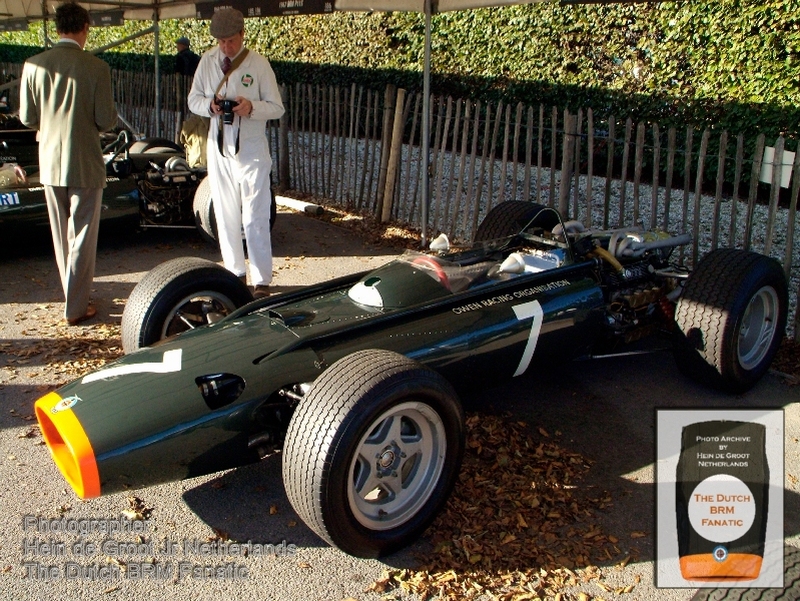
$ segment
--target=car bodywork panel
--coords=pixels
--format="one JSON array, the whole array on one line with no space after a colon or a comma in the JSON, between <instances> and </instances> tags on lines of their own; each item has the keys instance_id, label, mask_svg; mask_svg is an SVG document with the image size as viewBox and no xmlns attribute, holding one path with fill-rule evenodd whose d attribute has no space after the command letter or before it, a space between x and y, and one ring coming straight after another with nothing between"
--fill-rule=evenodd
<instances>
[{"instance_id":1,"label":"car bodywork panel","mask_svg":"<svg viewBox=\"0 0 800 601\"><path fill-rule=\"evenodd\" d=\"M132 354L61 389L51 406L40 409L50 419L58 419L57 403L64 398L76 399L70 409L91 442L103 493L144 482L155 483L207 473L259 459L251 441L261 428L290 406L282 392L315 380L327 366L357 349L370 348L393 350L431 367L461 389L525 373L535 358L582 352L605 300L588 262L532 273L523 273L500 282L486 281L458 294L444 288L423 267L412 263L419 254L411 253L375 271L249 306L208 328L199 329ZM391 292L397 306L378 308L353 301L348 292L377 277ZM219 402L204 387L228 388ZM420 295L418 290L433 287L441 291ZM182 458L177 462L163 460L174 455Z\"/></svg>"}]
</instances>

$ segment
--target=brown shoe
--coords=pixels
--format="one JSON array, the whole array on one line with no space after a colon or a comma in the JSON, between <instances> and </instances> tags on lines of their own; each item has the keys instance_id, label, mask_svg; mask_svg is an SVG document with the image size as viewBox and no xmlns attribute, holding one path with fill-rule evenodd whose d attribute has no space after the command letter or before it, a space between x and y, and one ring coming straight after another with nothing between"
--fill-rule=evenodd
<instances>
[{"instance_id":1,"label":"brown shoe","mask_svg":"<svg viewBox=\"0 0 800 601\"><path fill-rule=\"evenodd\" d=\"M93 305L89 304L86 313L82 316L76 318L68 319L66 321L68 325L73 326L95 317L96 313L96 309Z\"/></svg>"},{"instance_id":2,"label":"brown shoe","mask_svg":"<svg viewBox=\"0 0 800 601\"><path fill-rule=\"evenodd\" d=\"M253 298L256 299L265 298L270 296L270 290L268 285L256 285L254 288Z\"/></svg>"}]
</instances>

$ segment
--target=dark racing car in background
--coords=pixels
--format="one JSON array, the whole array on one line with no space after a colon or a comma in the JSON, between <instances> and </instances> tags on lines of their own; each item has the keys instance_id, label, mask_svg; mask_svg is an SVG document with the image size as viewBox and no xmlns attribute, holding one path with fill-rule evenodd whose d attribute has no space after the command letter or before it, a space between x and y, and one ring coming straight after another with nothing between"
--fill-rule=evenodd
<instances>
[{"instance_id":1,"label":"dark racing car in background","mask_svg":"<svg viewBox=\"0 0 800 601\"><path fill-rule=\"evenodd\" d=\"M103 208L100 219L137 218L140 227L195 227L196 222L193 204L196 190L206 174L205 168L190 168L185 159L183 148L167 139L159 138L137 138L127 126L116 131L100 134L106 168L106 187L103 193ZM24 170L16 180L5 178L0 186L0 228L8 230L29 226L49 226L43 189L38 179L38 145L35 131L25 128L17 119L6 117L0 130L0 163L7 166L15 165Z\"/></svg>"},{"instance_id":2,"label":"dark racing car in background","mask_svg":"<svg viewBox=\"0 0 800 601\"><path fill-rule=\"evenodd\" d=\"M196 228L204 240L216 243L216 227L206 167L189 167L182 146L163 138L145 138L133 134L130 125L115 131L101 134L106 171L106 187L103 192L101 220L136 219L140 228ZM43 188L38 179L38 145L35 131L24 127L16 118L5 117L0 124L0 171L0 195L0 231L7 232L27 227L50 228ZM275 196L273 190L271 221L273 225L276 213Z\"/></svg>"},{"instance_id":3,"label":"dark racing car in background","mask_svg":"<svg viewBox=\"0 0 800 601\"><path fill-rule=\"evenodd\" d=\"M464 419L458 392L496 380L536 373L548 361L610 355L646 344L670 344L682 372L704 383L737 393L750 388L766 373L782 337L787 319L787 281L778 262L756 253L729 249L712 251L690 272L671 259L674 249L689 242L689 237L631 228L592 232L548 207L513 200L496 206L485 218L471 247L452 250L445 239L437 239L431 252L408 252L378 269L254 302L240 280L214 263L189 257L159 265L141 280L127 302L121 325L126 356L38 400L35 408L43 435L61 472L81 498L203 474L248 463L281 449L285 490L296 512L321 538L351 554L368 557L390 553L418 537L441 508L456 481L464 446ZM526 376L536 397L535 377Z\"/></svg>"}]
</instances>

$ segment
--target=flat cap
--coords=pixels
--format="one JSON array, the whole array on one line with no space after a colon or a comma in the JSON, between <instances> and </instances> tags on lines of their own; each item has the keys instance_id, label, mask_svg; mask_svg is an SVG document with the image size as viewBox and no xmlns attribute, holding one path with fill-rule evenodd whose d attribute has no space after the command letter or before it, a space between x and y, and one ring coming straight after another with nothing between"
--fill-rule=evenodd
<instances>
[{"instance_id":1,"label":"flat cap","mask_svg":"<svg viewBox=\"0 0 800 601\"><path fill-rule=\"evenodd\" d=\"M218 39L231 37L244 29L244 21L243 14L238 10L231 8L225 8L214 13L211 20L210 32L213 37Z\"/></svg>"},{"instance_id":2,"label":"flat cap","mask_svg":"<svg viewBox=\"0 0 800 601\"><path fill-rule=\"evenodd\" d=\"M180 44L184 45L188 47L190 46L190 42L188 38L184 36L181 36L183 37L179 37L176 41L176 44Z\"/></svg>"}]
</instances>

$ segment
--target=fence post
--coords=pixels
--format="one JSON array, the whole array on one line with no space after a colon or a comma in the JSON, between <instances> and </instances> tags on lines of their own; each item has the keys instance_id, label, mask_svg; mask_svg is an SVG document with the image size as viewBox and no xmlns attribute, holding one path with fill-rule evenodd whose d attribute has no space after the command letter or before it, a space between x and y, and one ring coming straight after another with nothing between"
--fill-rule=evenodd
<instances>
[{"instance_id":1,"label":"fence post","mask_svg":"<svg viewBox=\"0 0 800 601\"><path fill-rule=\"evenodd\" d=\"M391 140L393 115L394 111L397 86L392 84L388 84L385 90L384 97L384 104L381 139L381 151L379 171L379 176L377 188L378 197L375 213L376 216L382 215L383 195L386 184L387 172Z\"/></svg>"},{"instance_id":2,"label":"fence post","mask_svg":"<svg viewBox=\"0 0 800 601\"><path fill-rule=\"evenodd\" d=\"M800 152L796 152L793 167L793 181L792 190L789 207L788 226L786 237L786 246L784 262L784 268L787 279L790 281L790 274L792 266L792 259L794 243L795 221L797 211L798 197L800 194ZM789 334L792 339L797 340L797 334L800 327L800 311L796 306L795 311L794 320L790 328ZM797 292L800 295L800 285Z\"/></svg>"},{"instance_id":3,"label":"fence post","mask_svg":"<svg viewBox=\"0 0 800 601\"><path fill-rule=\"evenodd\" d=\"M564 219L569 213L569 208L570 186L572 179L571 175L573 166L574 152L577 120L575 115L570 114L568 110L564 111L564 120L563 151L562 155L561 178L559 189L559 200L558 209Z\"/></svg>"},{"instance_id":4,"label":"fence post","mask_svg":"<svg viewBox=\"0 0 800 601\"><path fill-rule=\"evenodd\" d=\"M794 244L795 220L797 210L798 198L800 194L800 152L796 152L793 167L793 176L792 189L789 206L788 224L786 236L786 245L784 263L784 267L787 278L789 278L792 265L793 248Z\"/></svg>"},{"instance_id":5,"label":"fence post","mask_svg":"<svg viewBox=\"0 0 800 601\"><path fill-rule=\"evenodd\" d=\"M381 222L384 223L390 221L391 217L395 185L397 177L397 173L402 153L402 146L404 122L403 118L406 90L401 88L397 90L394 115L394 120L391 135L391 144L389 153L383 198L381 209Z\"/></svg>"},{"instance_id":6,"label":"fence post","mask_svg":"<svg viewBox=\"0 0 800 601\"><path fill-rule=\"evenodd\" d=\"M746 220L744 244L744 250L750 250L752 236L753 220L753 215L756 202L757 191L763 157L765 142L765 136L762 132L756 139L756 146L753 157L748 198L748 210Z\"/></svg>"},{"instance_id":7,"label":"fence post","mask_svg":"<svg viewBox=\"0 0 800 601\"><path fill-rule=\"evenodd\" d=\"M764 254L769 255L772 249L774 224L775 224L775 215L777 211L781 185L783 162L784 147L785 143L783 136L779 136L774 147L773 164L769 206L764 250Z\"/></svg>"},{"instance_id":8,"label":"fence post","mask_svg":"<svg viewBox=\"0 0 800 601\"><path fill-rule=\"evenodd\" d=\"M277 189L282 192L290 188L290 170L289 143L288 134L289 108L286 108L284 113L279 120L279 137L278 141L279 167L278 172L279 184ZM284 107L288 107L288 97L287 90L285 85L280 85L280 91L281 97Z\"/></svg>"},{"instance_id":9,"label":"fence post","mask_svg":"<svg viewBox=\"0 0 800 601\"><path fill-rule=\"evenodd\" d=\"M697 266L699 252L700 220L700 216L702 189L702 185L704 177L705 162L710 136L710 130L706 127L701 137L701 143L698 158L694 200L693 221L692 266Z\"/></svg>"}]
</instances>

